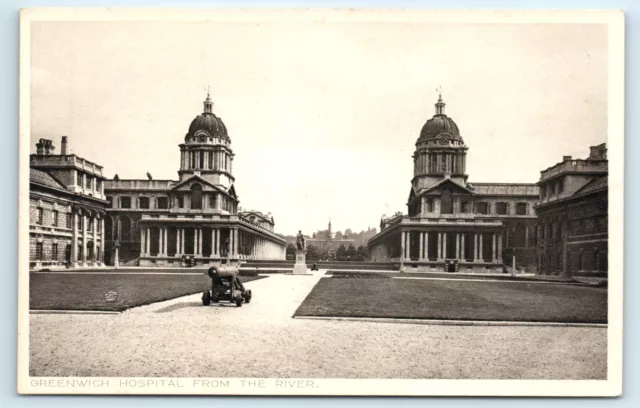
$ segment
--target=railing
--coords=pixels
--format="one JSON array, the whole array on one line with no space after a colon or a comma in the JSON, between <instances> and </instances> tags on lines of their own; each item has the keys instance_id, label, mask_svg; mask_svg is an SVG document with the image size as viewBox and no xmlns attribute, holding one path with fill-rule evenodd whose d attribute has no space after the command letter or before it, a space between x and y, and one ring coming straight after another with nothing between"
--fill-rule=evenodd
<instances>
[{"instance_id":1,"label":"railing","mask_svg":"<svg viewBox=\"0 0 640 408\"><path fill-rule=\"evenodd\" d=\"M32 154L30 158L31 164L39 165L62 164L69 164L80 167L84 170L101 176L103 168L100 166L92 162L75 155L42 155Z\"/></svg>"},{"instance_id":2,"label":"railing","mask_svg":"<svg viewBox=\"0 0 640 408\"><path fill-rule=\"evenodd\" d=\"M608 171L608 160L567 160L545 170L541 171L541 181L547 179L565 172L580 172L587 173L596 172L596 173Z\"/></svg>"},{"instance_id":3,"label":"railing","mask_svg":"<svg viewBox=\"0 0 640 408\"><path fill-rule=\"evenodd\" d=\"M171 188L175 182L171 180L105 180L104 189L107 190L130 190L134 189L141 190L167 190Z\"/></svg>"}]
</instances>

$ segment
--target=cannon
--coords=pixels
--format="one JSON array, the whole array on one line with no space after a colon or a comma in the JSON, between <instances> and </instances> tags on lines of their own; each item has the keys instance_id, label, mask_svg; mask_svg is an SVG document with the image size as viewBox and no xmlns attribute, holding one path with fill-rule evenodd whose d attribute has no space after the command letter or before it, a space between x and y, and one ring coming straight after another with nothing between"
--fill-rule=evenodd
<instances>
[{"instance_id":1,"label":"cannon","mask_svg":"<svg viewBox=\"0 0 640 408\"><path fill-rule=\"evenodd\" d=\"M228 265L215 266L208 269L207 274L212 280L211 290L205 291L202 296L202 301L203 305L208 306L211 302L218 303L221 301L227 301L231 303L235 303L237 307L241 307L243 303L250 303L252 295L251 290L245 288L238 278L239 268Z\"/></svg>"}]
</instances>

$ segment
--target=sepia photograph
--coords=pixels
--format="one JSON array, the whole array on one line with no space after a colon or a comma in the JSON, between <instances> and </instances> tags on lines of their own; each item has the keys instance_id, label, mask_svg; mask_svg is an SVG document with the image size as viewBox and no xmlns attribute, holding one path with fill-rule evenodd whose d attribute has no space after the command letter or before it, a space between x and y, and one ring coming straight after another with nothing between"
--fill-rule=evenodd
<instances>
[{"instance_id":1,"label":"sepia photograph","mask_svg":"<svg viewBox=\"0 0 640 408\"><path fill-rule=\"evenodd\" d=\"M622 392L624 61L624 15L622 11L269 10L263 9L22 9L20 25L20 132L18 393L29 394L371 395L616 396Z\"/></svg>"}]
</instances>

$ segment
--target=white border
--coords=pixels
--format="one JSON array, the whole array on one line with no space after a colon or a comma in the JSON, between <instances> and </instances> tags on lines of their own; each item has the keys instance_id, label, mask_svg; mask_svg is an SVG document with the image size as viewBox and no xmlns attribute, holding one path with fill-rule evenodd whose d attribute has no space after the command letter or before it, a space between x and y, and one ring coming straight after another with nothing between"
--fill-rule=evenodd
<instances>
[{"instance_id":1,"label":"white border","mask_svg":"<svg viewBox=\"0 0 640 408\"><path fill-rule=\"evenodd\" d=\"M616 10L508 11L356 10L305 10L193 9L55 8L21 9L20 44L20 69L19 226L18 375L18 392L25 394L111 394L240 395L341 395L524 396L618 396L622 393L623 247L624 133L624 13ZM30 119L30 29L32 21L172 21L267 22L292 20L306 22L322 20L330 22L416 22L481 24L580 23L606 24L609 28L609 87L608 110L609 201L609 274L608 379L599 381L531 380L395 380L299 379L311 388L276 388L276 382L283 379L262 379L265 388L247 388L240 379L216 379L228 382L228 386L214 389L197 385L194 378L167 379L74 377L32 378L28 374L29 334L28 211ZM131 385L150 380L155 382L146 386Z\"/></svg>"}]
</instances>

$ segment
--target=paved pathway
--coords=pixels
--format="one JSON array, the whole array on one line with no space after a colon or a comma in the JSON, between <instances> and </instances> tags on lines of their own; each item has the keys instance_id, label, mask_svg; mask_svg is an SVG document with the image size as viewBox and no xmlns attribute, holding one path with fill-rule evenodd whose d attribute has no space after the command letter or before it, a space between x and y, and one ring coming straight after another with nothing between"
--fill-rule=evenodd
<instances>
[{"instance_id":1,"label":"paved pathway","mask_svg":"<svg viewBox=\"0 0 640 408\"><path fill-rule=\"evenodd\" d=\"M132 309L118 315L82 315L30 314L30 373L34 376L130 376L205 377L387 378L498 379L518 378L571 379L602 379L606 377L606 329L596 328L443 326L346 321L323 321L291 319L297 308L325 271L306 276L276 275L247 283L254 296L251 303L240 308L227 304L203 307L198 294Z\"/></svg>"}]
</instances>

